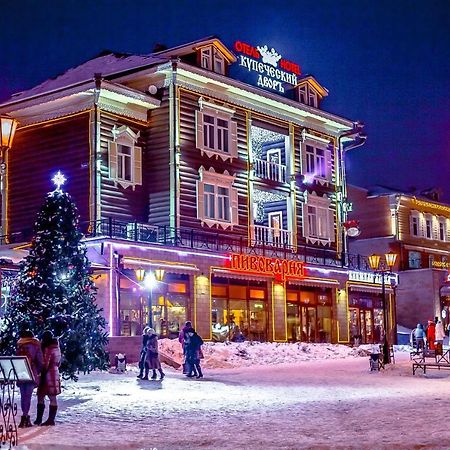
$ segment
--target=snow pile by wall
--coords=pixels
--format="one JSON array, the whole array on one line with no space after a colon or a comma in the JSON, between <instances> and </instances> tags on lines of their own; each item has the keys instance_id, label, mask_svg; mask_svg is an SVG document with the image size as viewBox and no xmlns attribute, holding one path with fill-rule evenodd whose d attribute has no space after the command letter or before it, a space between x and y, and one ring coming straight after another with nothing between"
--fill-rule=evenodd
<instances>
[{"instance_id":1,"label":"snow pile by wall","mask_svg":"<svg viewBox=\"0 0 450 450\"><path fill-rule=\"evenodd\" d=\"M362 346L353 348L345 345L324 343L264 343L247 341L240 343L229 342L225 343L207 342L202 347L204 358L201 364L206 368L223 368L244 367L258 365L273 365L313 360L334 359L367 356L370 351ZM163 339L159 341L160 352L168 356L181 364L183 359L181 344L176 340Z\"/></svg>"}]
</instances>

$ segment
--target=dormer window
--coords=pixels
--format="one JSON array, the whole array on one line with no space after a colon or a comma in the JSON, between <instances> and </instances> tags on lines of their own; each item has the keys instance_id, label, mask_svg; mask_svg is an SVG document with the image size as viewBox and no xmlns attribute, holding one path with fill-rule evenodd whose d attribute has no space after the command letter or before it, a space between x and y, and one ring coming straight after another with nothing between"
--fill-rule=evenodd
<instances>
[{"instance_id":1,"label":"dormer window","mask_svg":"<svg viewBox=\"0 0 450 450\"><path fill-rule=\"evenodd\" d=\"M310 86L308 84L304 84L304 85L298 87L299 99L300 103L302 103L313 107L318 108L318 95L316 91Z\"/></svg>"},{"instance_id":2,"label":"dormer window","mask_svg":"<svg viewBox=\"0 0 450 450\"><path fill-rule=\"evenodd\" d=\"M224 75L225 73L225 59L223 55L213 46L209 46L201 48L200 53L200 63L201 67L207 70Z\"/></svg>"}]
</instances>

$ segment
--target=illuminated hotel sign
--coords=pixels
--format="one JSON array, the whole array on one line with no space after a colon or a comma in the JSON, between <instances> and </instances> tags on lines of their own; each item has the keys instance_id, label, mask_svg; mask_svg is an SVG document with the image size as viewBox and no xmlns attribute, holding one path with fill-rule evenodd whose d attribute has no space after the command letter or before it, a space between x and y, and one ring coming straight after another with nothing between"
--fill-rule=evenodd
<instances>
[{"instance_id":1,"label":"illuminated hotel sign","mask_svg":"<svg viewBox=\"0 0 450 450\"><path fill-rule=\"evenodd\" d=\"M257 74L257 85L261 87L271 89L281 93L285 93L284 84L287 83L296 86L298 83L297 76L301 74L300 66L297 64L282 58L282 56L273 48L269 49L267 45L254 47L249 44L239 41L235 41L234 48L239 55L239 66L243 67L250 72Z\"/></svg>"},{"instance_id":2,"label":"illuminated hotel sign","mask_svg":"<svg viewBox=\"0 0 450 450\"><path fill-rule=\"evenodd\" d=\"M304 266L303 262L260 256L237 254L231 254L227 266L232 270L248 273L274 276L276 278L284 281L288 278L302 278L304 275Z\"/></svg>"}]
</instances>

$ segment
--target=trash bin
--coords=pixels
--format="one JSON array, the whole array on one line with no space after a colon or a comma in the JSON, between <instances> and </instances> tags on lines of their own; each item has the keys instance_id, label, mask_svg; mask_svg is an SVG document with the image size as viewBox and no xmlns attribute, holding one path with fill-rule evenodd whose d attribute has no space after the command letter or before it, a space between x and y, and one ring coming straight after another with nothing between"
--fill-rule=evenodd
<instances>
[{"instance_id":1,"label":"trash bin","mask_svg":"<svg viewBox=\"0 0 450 450\"><path fill-rule=\"evenodd\" d=\"M442 355L443 353L443 346L442 342L436 342L435 345L435 355Z\"/></svg>"},{"instance_id":2,"label":"trash bin","mask_svg":"<svg viewBox=\"0 0 450 450\"><path fill-rule=\"evenodd\" d=\"M371 371L375 370L379 370L379 363L380 353L372 353L369 358L370 368Z\"/></svg>"}]
</instances>

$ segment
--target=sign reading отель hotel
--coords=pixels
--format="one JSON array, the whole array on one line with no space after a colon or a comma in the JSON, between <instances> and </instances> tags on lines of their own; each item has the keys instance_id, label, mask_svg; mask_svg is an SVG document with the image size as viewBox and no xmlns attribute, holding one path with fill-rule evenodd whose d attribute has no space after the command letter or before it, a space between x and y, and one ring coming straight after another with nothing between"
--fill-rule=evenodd
<instances>
[{"instance_id":1,"label":"sign reading \u043e\u0442\u0435\u043b\u044c hotel","mask_svg":"<svg viewBox=\"0 0 450 450\"><path fill-rule=\"evenodd\" d=\"M273 48L269 49L267 45L255 47L242 41L235 41L234 48L239 55L239 66L243 67L250 72L257 74L257 86L274 90L280 93L284 93L285 89L283 85L287 83L295 87L298 83L297 77L301 74L300 66L297 64L282 58L282 56Z\"/></svg>"},{"instance_id":2,"label":"sign reading \u043e\u0442\u0435\u043b\u044c hotel","mask_svg":"<svg viewBox=\"0 0 450 450\"><path fill-rule=\"evenodd\" d=\"M227 266L232 270L252 274L271 275L278 279L284 281L288 278L300 278L304 277L304 265L302 262L269 257L238 254L231 254Z\"/></svg>"}]
</instances>

